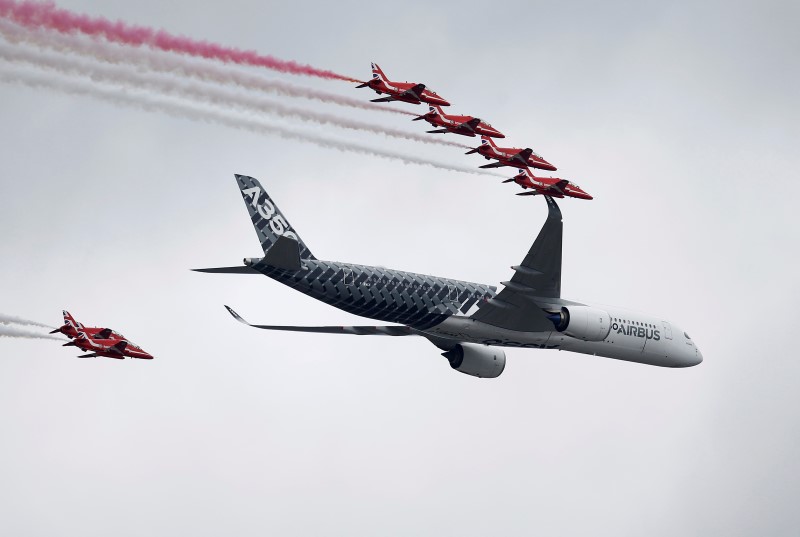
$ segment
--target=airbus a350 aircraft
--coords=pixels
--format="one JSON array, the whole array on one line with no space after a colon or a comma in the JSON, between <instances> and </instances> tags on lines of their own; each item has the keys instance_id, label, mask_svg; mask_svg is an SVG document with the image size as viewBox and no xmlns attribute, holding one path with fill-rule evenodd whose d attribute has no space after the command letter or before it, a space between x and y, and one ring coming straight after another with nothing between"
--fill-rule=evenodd
<instances>
[{"instance_id":1,"label":"airbus a350 aircraft","mask_svg":"<svg viewBox=\"0 0 800 537\"><path fill-rule=\"evenodd\" d=\"M249 325L264 329L337 334L403 336L423 336L441 349L453 369L477 377L495 378L503 372L506 360L502 347L557 349L665 367L686 367L700 364L702 355L687 333L661 318L610 307L589 305L561 299L562 221L560 209L550 196L546 196L548 216L539 234L529 251L500 292L492 286L377 267L319 260L315 258L256 179L238 174L236 180L263 248L264 256L260 258L245 258L243 266L195 270L213 273L263 274L312 297L350 313L394 324L381 326L297 326ZM229 308L236 320L249 324Z\"/></svg>"}]
</instances>

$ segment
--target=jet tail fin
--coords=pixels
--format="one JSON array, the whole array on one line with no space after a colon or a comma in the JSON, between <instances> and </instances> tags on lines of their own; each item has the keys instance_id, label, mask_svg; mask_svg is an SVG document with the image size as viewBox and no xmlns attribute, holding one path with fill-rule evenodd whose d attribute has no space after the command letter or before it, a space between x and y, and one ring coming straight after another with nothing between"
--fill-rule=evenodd
<instances>
[{"instance_id":1,"label":"jet tail fin","mask_svg":"<svg viewBox=\"0 0 800 537\"><path fill-rule=\"evenodd\" d=\"M236 175L236 180L265 255L281 236L295 240L299 247L299 255L301 259L316 259L300 238L257 179L248 176Z\"/></svg>"}]
</instances>

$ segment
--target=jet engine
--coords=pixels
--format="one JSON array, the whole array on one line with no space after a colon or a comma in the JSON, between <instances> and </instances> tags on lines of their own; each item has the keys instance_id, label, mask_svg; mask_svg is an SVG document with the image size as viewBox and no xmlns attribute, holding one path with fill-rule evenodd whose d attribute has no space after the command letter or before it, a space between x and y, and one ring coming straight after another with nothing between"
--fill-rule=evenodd
<instances>
[{"instance_id":1,"label":"jet engine","mask_svg":"<svg viewBox=\"0 0 800 537\"><path fill-rule=\"evenodd\" d=\"M569 307L562 307L560 311L548 315L558 332L562 332L572 337L586 341L603 341L608 335L611 328L611 319L609 313L601 309L585 306L571 306Z\"/></svg>"},{"instance_id":2,"label":"jet engine","mask_svg":"<svg viewBox=\"0 0 800 537\"><path fill-rule=\"evenodd\" d=\"M499 348L467 343L462 343L441 354L447 358L452 368L460 372L473 376L481 378L496 378L503 372L506 360L504 351Z\"/></svg>"}]
</instances>

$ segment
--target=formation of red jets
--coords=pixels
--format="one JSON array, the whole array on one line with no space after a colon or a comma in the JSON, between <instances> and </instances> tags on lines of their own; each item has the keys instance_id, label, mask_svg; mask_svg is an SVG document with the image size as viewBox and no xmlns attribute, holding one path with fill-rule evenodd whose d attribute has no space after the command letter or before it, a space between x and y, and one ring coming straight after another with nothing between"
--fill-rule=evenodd
<instances>
[{"instance_id":1,"label":"formation of red jets","mask_svg":"<svg viewBox=\"0 0 800 537\"><path fill-rule=\"evenodd\" d=\"M519 174L503 182L514 182L526 191L517 195L549 195L560 198L569 197L592 200L592 196L573 183L565 179L549 177L536 177L531 173L529 168L553 171L558 169L529 148L498 147L491 138L505 138L504 134L480 118L467 115L448 115L440 108L451 104L421 83L390 81L377 64L372 63L372 78L356 87L361 88L370 88L383 97L371 101L380 102L400 101L415 104L427 103L430 111L413 119L412 121L424 120L435 128L427 133L451 133L470 137L481 136L481 144L465 154L478 153L488 160L497 161L479 167L484 168L512 167L519 169Z\"/></svg>"},{"instance_id":2,"label":"formation of red jets","mask_svg":"<svg viewBox=\"0 0 800 537\"><path fill-rule=\"evenodd\" d=\"M76 321L69 312L63 310L64 324L50 333L62 333L72 340L62 346L75 346L88 354L79 355L78 358L85 358L104 357L116 359L123 359L127 357L141 359L153 359L153 356L143 350L138 346L132 343L123 336L109 328L87 327Z\"/></svg>"}]
</instances>

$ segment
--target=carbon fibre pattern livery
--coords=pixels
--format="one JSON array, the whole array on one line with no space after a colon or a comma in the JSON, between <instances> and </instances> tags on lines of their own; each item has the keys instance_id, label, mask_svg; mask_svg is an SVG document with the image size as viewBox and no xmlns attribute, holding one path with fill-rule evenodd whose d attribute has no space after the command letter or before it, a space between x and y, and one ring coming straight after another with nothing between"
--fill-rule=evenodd
<instances>
[{"instance_id":1,"label":"carbon fibre pattern livery","mask_svg":"<svg viewBox=\"0 0 800 537\"><path fill-rule=\"evenodd\" d=\"M267 263L264 258L249 263L250 268L316 299L353 314L383 321L403 324L421 330L437 325L449 316L466 312L478 302L488 300L495 295L496 288L480 284L376 267L318 260L311 253L256 178L236 174L238 185L265 254L281 236L296 240L299 247L302 268L298 271L281 269Z\"/></svg>"},{"instance_id":2,"label":"carbon fibre pattern livery","mask_svg":"<svg viewBox=\"0 0 800 537\"><path fill-rule=\"evenodd\" d=\"M236 180L265 254L280 235L295 239L300 247L300 259L315 259L304 243L293 229L286 218L280 211L257 180L248 176L236 175Z\"/></svg>"},{"instance_id":3,"label":"carbon fibre pattern livery","mask_svg":"<svg viewBox=\"0 0 800 537\"><path fill-rule=\"evenodd\" d=\"M253 269L275 280L318 300L353 314L378 320L406 325L419 330L431 328L453 315L466 312L478 302L487 300L495 296L495 288L486 285L376 267L335 262L306 259L300 271L289 271L275 268L259 261L251 265Z\"/></svg>"}]
</instances>

